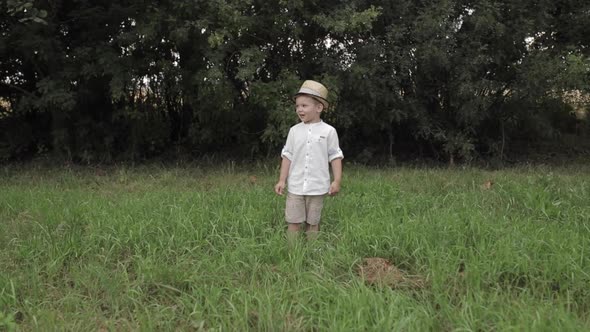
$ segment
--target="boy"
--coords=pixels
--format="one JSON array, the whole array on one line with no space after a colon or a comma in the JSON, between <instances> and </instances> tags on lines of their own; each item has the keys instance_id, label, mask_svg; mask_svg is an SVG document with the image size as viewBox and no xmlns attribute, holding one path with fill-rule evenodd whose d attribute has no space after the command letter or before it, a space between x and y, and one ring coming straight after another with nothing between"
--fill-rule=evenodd
<instances>
[{"instance_id":1,"label":"boy","mask_svg":"<svg viewBox=\"0 0 590 332\"><path fill-rule=\"evenodd\" d=\"M331 126L323 122L320 117L321 112L327 110L329 105L327 100L328 90L320 83L308 80L303 83L298 93L294 97L297 113L301 122L290 128L286 143L281 153L282 159L279 180L274 189L276 194L283 195L287 182L288 186L285 214L288 225L287 235L290 243L295 239L300 229L301 224L306 223L306 232L308 239L315 239L319 231L319 224L325 195L335 196L340 190L343 154L339 146L339 142L336 130ZM331 164L334 178L330 184L329 164Z\"/></svg>"}]
</instances>

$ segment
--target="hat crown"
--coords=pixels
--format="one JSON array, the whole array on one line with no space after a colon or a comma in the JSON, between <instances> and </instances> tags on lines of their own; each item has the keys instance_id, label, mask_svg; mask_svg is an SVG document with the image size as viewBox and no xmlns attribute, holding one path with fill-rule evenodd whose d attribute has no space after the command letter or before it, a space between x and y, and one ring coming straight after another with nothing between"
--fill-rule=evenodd
<instances>
[{"instance_id":1,"label":"hat crown","mask_svg":"<svg viewBox=\"0 0 590 332\"><path fill-rule=\"evenodd\" d=\"M303 93L313 95L322 98L326 100L328 99L328 89L322 84L318 82L311 80L306 80L302 85L299 91L299 93Z\"/></svg>"}]
</instances>

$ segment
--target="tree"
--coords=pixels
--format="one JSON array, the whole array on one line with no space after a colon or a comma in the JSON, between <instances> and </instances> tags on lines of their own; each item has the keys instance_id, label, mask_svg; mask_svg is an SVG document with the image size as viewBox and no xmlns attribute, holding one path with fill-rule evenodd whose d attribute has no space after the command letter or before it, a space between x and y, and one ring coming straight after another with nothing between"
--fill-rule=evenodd
<instances>
[{"instance_id":1,"label":"tree","mask_svg":"<svg viewBox=\"0 0 590 332\"><path fill-rule=\"evenodd\" d=\"M110 161L116 158L135 160L168 154L188 153L194 156L222 152L252 156L277 153L289 127L296 122L291 97L303 79L319 79L330 88L333 107L324 118L338 128L349 155L387 155L391 161L397 155L422 156L452 162L483 156L503 156L514 141L557 137L569 112L561 98L567 91L589 91L588 17L590 5L581 0L538 1L474 0L385 1L239 0L138 2L134 0L69 2L9 0L2 3L0 46L0 128L0 155L5 159L30 156L48 151L78 162Z\"/></svg>"}]
</instances>

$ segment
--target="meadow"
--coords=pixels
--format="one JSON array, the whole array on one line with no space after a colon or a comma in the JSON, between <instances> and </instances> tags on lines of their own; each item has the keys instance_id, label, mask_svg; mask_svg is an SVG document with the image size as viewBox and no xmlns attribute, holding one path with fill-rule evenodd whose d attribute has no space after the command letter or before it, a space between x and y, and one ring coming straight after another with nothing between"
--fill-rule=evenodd
<instances>
[{"instance_id":1,"label":"meadow","mask_svg":"<svg viewBox=\"0 0 590 332\"><path fill-rule=\"evenodd\" d=\"M292 247L287 246L283 217L284 199L271 191L279 173L276 168L263 164L245 167L225 164L219 167L123 166L105 168L12 166L0 167L0 331L442 331L590 331L590 167L523 166L494 171L474 168L374 168L346 165L341 195L326 199L320 238L310 243L303 237ZM368 258L381 258L386 264L381 274L370 280L361 271ZM403 277L393 280L384 274L394 270Z\"/></svg>"}]
</instances>

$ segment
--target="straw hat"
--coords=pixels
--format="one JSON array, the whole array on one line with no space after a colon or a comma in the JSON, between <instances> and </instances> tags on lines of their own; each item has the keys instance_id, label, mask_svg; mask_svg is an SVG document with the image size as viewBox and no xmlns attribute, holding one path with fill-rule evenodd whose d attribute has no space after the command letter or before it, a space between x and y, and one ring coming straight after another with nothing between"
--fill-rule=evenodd
<instances>
[{"instance_id":1,"label":"straw hat","mask_svg":"<svg viewBox=\"0 0 590 332\"><path fill-rule=\"evenodd\" d=\"M317 100L323 104L325 110L327 110L329 106L327 99L328 95L328 90L325 86L318 82L311 80L306 80L302 85L299 90L294 96L294 100L298 95L307 95Z\"/></svg>"}]
</instances>

